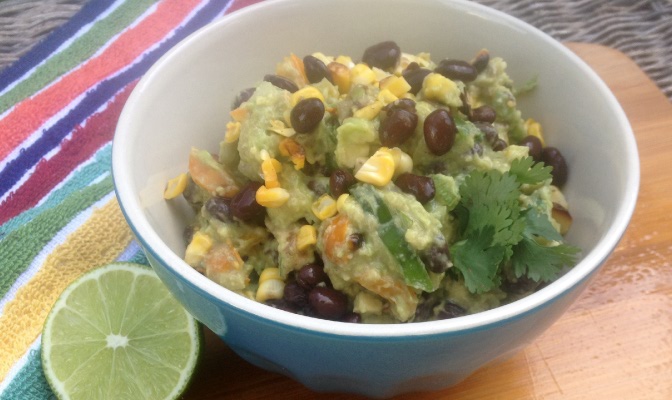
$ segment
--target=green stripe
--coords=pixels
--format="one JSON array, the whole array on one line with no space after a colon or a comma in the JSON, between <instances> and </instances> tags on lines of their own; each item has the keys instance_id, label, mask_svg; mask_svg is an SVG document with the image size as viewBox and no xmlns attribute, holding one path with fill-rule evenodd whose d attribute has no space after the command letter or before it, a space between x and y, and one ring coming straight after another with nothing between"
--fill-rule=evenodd
<instances>
[{"instance_id":1,"label":"green stripe","mask_svg":"<svg viewBox=\"0 0 672 400\"><path fill-rule=\"evenodd\" d=\"M50 193L45 201L38 206L27 210L8 221L0 227L0 238L12 232L33 219L44 211L56 206L73 193L87 186L104 174L110 172L111 160L111 145L108 144L99 151L91 163L76 171L71 178L66 181L64 185Z\"/></svg>"},{"instance_id":2,"label":"green stripe","mask_svg":"<svg viewBox=\"0 0 672 400\"><path fill-rule=\"evenodd\" d=\"M112 178L110 174L100 182L74 193L59 205L41 214L27 224L22 226L0 240L0 272L0 298L5 296L15 281L29 266L32 261L52 238L78 214L95 203L113 190Z\"/></svg>"},{"instance_id":3,"label":"green stripe","mask_svg":"<svg viewBox=\"0 0 672 400\"><path fill-rule=\"evenodd\" d=\"M50 388L42 370L40 350L38 349L29 352L27 361L12 381L0 395L0 400L14 400L18 399L25 400L46 400L57 399Z\"/></svg>"},{"instance_id":4,"label":"green stripe","mask_svg":"<svg viewBox=\"0 0 672 400\"><path fill-rule=\"evenodd\" d=\"M78 66L106 44L110 39L132 23L158 0L127 0L103 20L94 24L92 28L77 39L68 47L59 53L55 54L35 70L33 74L0 97L0 113L4 112L18 102L34 94L54 80Z\"/></svg>"}]
</instances>

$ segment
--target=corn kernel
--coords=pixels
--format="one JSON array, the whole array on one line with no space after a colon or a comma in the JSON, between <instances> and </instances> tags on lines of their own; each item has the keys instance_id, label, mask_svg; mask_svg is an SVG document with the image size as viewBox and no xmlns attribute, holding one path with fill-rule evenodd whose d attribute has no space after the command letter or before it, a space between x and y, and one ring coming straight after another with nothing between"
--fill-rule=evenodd
<instances>
[{"instance_id":1,"label":"corn kernel","mask_svg":"<svg viewBox=\"0 0 672 400\"><path fill-rule=\"evenodd\" d=\"M375 80L379 82L391 76L391 74L379 68L375 67L373 67L372 70L374 73L376 78Z\"/></svg>"},{"instance_id":2,"label":"corn kernel","mask_svg":"<svg viewBox=\"0 0 672 400\"><path fill-rule=\"evenodd\" d=\"M350 75L352 84L370 85L376 82L376 73L366 64L361 63L354 66L350 71Z\"/></svg>"},{"instance_id":3,"label":"corn kernel","mask_svg":"<svg viewBox=\"0 0 672 400\"><path fill-rule=\"evenodd\" d=\"M459 107L463 104L460 98L461 91L455 82L437 73L432 73L426 76L422 85L422 90L426 99L437 101L449 106L455 107Z\"/></svg>"},{"instance_id":4,"label":"corn kernel","mask_svg":"<svg viewBox=\"0 0 672 400\"><path fill-rule=\"evenodd\" d=\"M268 300L275 299L280 299L284 296L284 291L285 283L282 281L273 279L262 282L259 286L257 290L256 297L256 301L260 302L264 302Z\"/></svg>"},{"instance_id":5,"label":"corn kernel","mask_svg":"<svg viewBox=\"0 0 672 400\"><path fill-rule=\"evenodd\" d=\"M397 97L400 97L409 92L411 88L407 81L402 77L394 76L390 76L380 82L380 89L382 90L386 89L388 90Z\"/></svg>"},{"instance_id":6,"label":"corn kernel","mask_svg":"<svg viewBox=\"0 0 672 400\"><path fill-rule=\"evenodd\" d=\"M270 120L270 127L266 128L270 131L276 133L285 137L290 137L296 134L296 131L292 128L287 126L284 121L278 120Z\"/></svg>"},{"instance_id":7,"label":"corn kernel","mask_svg":"<svg viewBox=\"0 0 672 400\"><path fill-rule=\"evenodd\" d=\"M359 292L355 297L353 307L354 305L353 311L362 314L371 314L380 315L382 314L383 306L382 300L377 296L371 293L367 292Z\"/></svg>"},{"instance_id":8,"label":"corn kernel","mask_svg":"<svg viewBox=\"0 0 672 400\"><path fill-rule=\"evenodd\" d=\"M397 176L403 173L408 173L412 172L413 168L413 161L411 157L406 153L397 147L395 147L389 150L393 157L395 166L394 176Z\"/></svg>"},{"instance_id":9,"label":"corn kernel","mask_svg":"<svg viewBox=\"0 0 672 400\"><path fill-rule=\"evenodd\" d=\"M321 220L324 220L333 216L337 213L337 209L335 200L329 195L326 194L321 196L318 200L313 203L311 208L315 216Z\"/></svg>"},{"instance_id":10,"label":"corn kernel","mask_svg":"<svg viewBox=\"0 0 672 400\"><path fill-rule=\"evenodd\" d=\"M281 187L268 188L265 186L261 186L257 191L255 195L255 200L261 205L267 208L275 208L279 207L283 205L288 201L289 197L289 192Z\"/></svg>"},{"instance_id":11,"label":"corn kernel","mask_svg":"<svg viewBox=\"0 0 672 400\"><path fill-rule=\"evenodd\" d=\"M303 168L305 164L305 152L303 148L299 143L294 140L290 138L287 138L282 140L279 144L279 150L282 156L289 157L295 167L296 170L299 170Z\"/></svg>"},{"instance_id":12,"label":"corn kernel","mask_svg":"<svg viewBox=\"0 0 672 400\"><path fill-rule=\"evenodd\" d=\"M392 92L387 89L384 89L379 92L377 99L384 105L390 104L398 99L399 98L392 93Z\"/></svg>"},{"instance_id":13,"label":"corn kernel","mask_svg":"<svg viewBox=\"0 0 672 400\"><path fill-rule=\"evenodd\" d=\"M313 245L317 243L317 232L315 227L311 225L303 225L299 230L296 241L298 251L302 251Z\"/></svg>"},{"instance_id":14,"label":"corn kernel","mask_svg":"<svg viewBox=\"0 0 672 400\"><path fill-rule=\"evenodd\" d=\"M190 265L194 267L198 265L212 247L213 243L212 239L208 235L201 232L196 232L193 236L191 241L187 247L185 253L185 262Z\"/></svg>"},{"instance_id":15,"label":"corn kernel","mask_svg":"<svg viewBox=\"0 0 672 400\"><path fill-rule=\"evenodd\" d=\"M348 56L338 55L334 61L343 65L349 68L351 68L355 65L354 64L351 57Z\"/></svg>"},{"instance_id":16,"label":"corn kernel","mask_svg":"<svg viewBox=\"0 0 672 400\"><path fill-rule=\"evenodd\" d=\"M337 200L336 203L337 212L342 212L345 203L349 197L350 196L348 193L344 193L340 195Z\"/></svg>"},{"instance_id":17,"label":"corn kernel","mask_svg":"<svg viewBox=\"0 0 672 400\"><path fill-rule=\"evenodd\" d=\"M297 91L292 94L290 103L292 108L300 101L309 98L317 98L324 103L325 99L321 92L313 86L306 86L301 89Z\"/></svg>"},{"instance_id":18,"label":"corn kernel","mask_svg":"<svg viewBox=\"0 0 672 400\"><path fill-rule=\"evenodd\" d=\"M164 191L164 199L172 199L183 193L187 185L188 177L186 173L183 173L172 179L167 182L166 187Z\"/></svg>"},{"instance_id":19,"label":"corn kernel","mask_svg":"<svg viewBox=\"0 0 672 400\"><path fill-rule=\"evenodd\" d=\"M276 280L283 281L283 280L280 273L280 269L276 267L268 267L270 268L265 268L261 273L259 277L259 284L260 284L268 280Z\"/></svg>"},{"instance_id":20,"label":"corn kernel","mask_svg":"<svg viewBox=\"0 0 672 400\"><path fill-rule=\"evenodd\" d=\"M368 120L373 120L379 114L383 107L383 103L381 101L377 100L372 103L354 112L354 117L361 118Z\"/></svg>"},{"instance_id":21,"label":"corn kernel","mask_svg":"<svg viewBox=\"0 0 672 400\"><path fill-rule=\"evenodd\" d=\"M541 124L531 118L530 118L525 121L524 126L526 130L528 135L537 137L540 141L543 147L545 147L545 142L543 134L543 130Z\"/></svg>"},{"instance_id":22,"label":"corn kernel","mask_svg":"<svg viewBox=\"0 0 672 400\"><path fill-rule=\"evenodd\" d=\"M345 94L349 93L350 88L351 84L351 79L350 72L349 68L341 63L337 62L332 62L327 65L328 69L331 71L334 82L337 86L340 94Z\"/></svg>"},{"instance_id":23,"label":"corn kernel","mask_svg":"<svg viewBox=\"0 0 672 400\"><path fill-rule=\"evenodd\" d=\"M324 63L326 65L333 61L333 57L327 56L324 54L320 52L316 52L311 55Z\"/></svg>"},{"instance_id":24,"label":"corn kernel","mask_svg":"<svg viewBox=\"0 0 672 400\"><path fill-rule=\"evenodd\" d=\"M388 148L381 148L368 159L355 174L355 178L362 182L369 183L376 186L383 186L389 183L393 176L395 169L394 158Z\"/></svg>"},{"instance_id":25,"label":"corn kernel","mask_svg":"<svg viewBox=\"0 0 672 400\"><path fill-rule=\"evenodd\" d=\"M243 121L247 118L248 114L248 112L246 108L240 107L236 109L235 109L230 112L230 116L232 117L234 121L238 122L242 122Z\"/></svg>"},{"instance_id":26,"label":"corn kernel","mask_svg":"<svg viewBox=\"0 0 672 400\"><path fill-rule=\"evenodd\" d=\"M278 172L275 168L272 157L267 159L263 160L261 165L262 173L265 185L268 189L276 188L280 187L278 180L277 173Z\"/></svg>"},{"instance_id":27,"label":"corn kernel","mask_svg":"<svg viewBox=\"0 0 672 400\"><path fill-rule=\"evenodd\" d=\"M241 127L241 122L228 122L226 126L226 130L224 140L225 143L233 143L237 141L240 135Z\"/></svg>"}]
</instances>

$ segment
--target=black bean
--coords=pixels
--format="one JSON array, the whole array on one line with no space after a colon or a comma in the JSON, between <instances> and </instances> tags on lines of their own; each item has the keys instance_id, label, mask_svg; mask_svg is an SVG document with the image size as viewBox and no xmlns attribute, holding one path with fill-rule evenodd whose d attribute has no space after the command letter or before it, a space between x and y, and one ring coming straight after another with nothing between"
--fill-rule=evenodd
<instances>
[{"instance_id":1,"label":"black bean","mask_svg":"<svg viewBox=\"0 0 672 400\"><path fill-rule=\"evenodd\" d=\"M362 234L358 233L354 233L350 235L349 235L347 239L348 246L349 250L353 251L353 252L361 248L364 242L364 237Z\"/></svg>"},{"instance_id":2,"label":"black bean","mask_svg":"<svg viewBox=\"0 0 672 400\"><path fill-rule=\"evenodd\" d=\"M361 323L361 315L357 313L351 312L353 313L346 313L341 319L342 322L353 323Z\"/></svg>"},{"instance_id":3,"label":"black bean","mask_svg":"<svg viewBox=\"0 0 672 400\"><path fill-rule=\"evenodd\" d=\"M306 290L300 285L296 281L291 281L286 284L284 288L283 299L288 303L296 306L300 308L305 307L308 303L308 294Z\"/></svg>"},{"instance_id":4,"label":"black bean","mask_svg":"<svg viewBox=\"0 0 672 400\"><path fill-rule=\"evenodd\" d=\"M262 185L257 182L251 182L244 187L231 199L230 210L232 215L242 221L247 222L256 222L265 216L265 208L256 202L256 192Z\"/></svg>"},{"instance_id":5,"label":"black bean","mask_svg":"<svg viewBox=\"0 0 672 400\"><path fill-rule=\"evenodd\" d=\"M445 272L450 264L450 254L449 250L447 246L433 246L426 251L421 255L421 259L429 271L439 274L440 273Z\"/></svg>"},{"instance_id":6,"label":"black bean","mask_svg":"<svg viewBox=\"0 0 672 400\"><path fill-rule=\"evenodd\" d=\"M483 154L483 148L481 144L479 143L475 143L473 147L471 149L471 153L475 155L482 156Z\"/></svg>"},{"instance_id":7,"label":"black bean","mask_svg":"<svg viewBox=\"0 0 672 400\"><path fill-rule=\"evenodd\" d=\"M346 314L348 302L345 294L332 288L317 286L311 290L308 297L310 306L311 308L319 317L332 320L337 320L341 318Z\"/></svg>"},{"instance_id":8,"label":"black bean","mask_svg":"<svg viewBox=\"0 0 672 400\"><path fill-rule=\"evenodd\" d=\"M328 281L328 277L324 270L323 266L316 263L313 263L302 266L296 274L295 278L297 283L301 286L306 289L311 289L320 283L324 283Z\"/></svg>"},{"instance_id":9,"label":"black bean","mask_svg":"<svg viewBox=\"0 0 672 400\"><path fill-rule=\"evenodd\" d=\"M388 147L396 147L402 144L413 135L418 122L418 117L416 113L400 108L393 108L387 113L387 117L381 122L379 129L379 138L382 145Z\"/></svg>"},{"instance_id":10,"label":"black bean","mask_svg":"<svg viewBox=\"0 0 672 400\"><path fill-rule=\"evenodd\" d=\"M389 112L396 108L405 110L411 112L416 113L415 107L416 103L412 99L406 98L402 98L394 101L390 103L383 107L383 111Z\"/></svg>"},{"instance_id":11,"label":"black bean","mask_svg":"<svg viewBox=\"0 0 672 400\"><path fill-rule=\"evenodd\" d=\"M196 228L193 226L188 226L184 228L183 233L183 237L184 241L187 245L192 241Z\"/></svg>"},{"instance_id":12,"label":"black bean","mask_svg":"<svg viewBox=\"0 0 672 400\"><path fill-rule=\"evenodd\" d=\"M508 280L504 280L502 284L502 289L507 293L511 294L520 295L528 293L533 291L539 286L539 282L537 282L525 276L521 276L523 277L517 278L515 282Z\"/></svg>"},{"instance_id":13,"label":"black bean","mask_svg":"<svg viewBox=\"0 0 672 400\"><path fill-rule=\"evenodd\" d=\"M209 214L219 220L223 222L229 222L232 220L231 205L231 198L216 197L212 197L206 202L205 207Z\"/></svg>"},{"instance_id":14,"label":"black bean","mask_svg":"<svg viewBox=\"0 0 672 400\"><path fill-rule=\"evenodd\" d=\"M457 130L455 123L453 119L447 110L440 108L430 113L425 119L423 128L425 141L430 152L439 156L448 152L452 147L454 143Z\"/></svg>"},{"instance_id":15,"label":"black bean","mask_svg":"<svg viewBox=\"0 0 672 400\"><path fill-rule=\"evenodd\" d=\"M470 119L472 121L492 123L495 122L496 116L496 111L490 105L484 105L477 108L471 110L471 114Z\"/></svg>"},{"instance_id":16,"label":"black bean","mask_svg":"<svg viewBox=\"0 0 672 400\"><path fill-rule=\"evenodd\" d=\"M316 196L320 196L326 193L328 188L324 184L323 182L314 179L309 181L306 185Z\"/></svg>"},{"instance_id":17,"label":"black bean","mask_svg":"<svg viewBox=\"0 0 672 400\"><path fill-rule=\"evenodd\" d=\"M336 199L342 194L347 193L349 189L352 185L356 183L356 180L353 175L349 171L342 169L337 169L331 173L329 181L329 186L332 197Z\"/></svg>"},{"instance_id":18,"label":"black bean","mask_svg":"<svg viewBox=\"0 0 672 400\"><path fill-rule=\"evenodd\" d=\"M508 145L507 142L500 138L497 138L492 144L492 150L497 151L501 151L505 149Z\"/></svg>"},{"instance_id":19,"label":"black bean","mask_svg":"<svg viewBox=\"0 0 672 400\"><path fill-rule=\"evenodd\" d=\"M284 77L277 75L269 75L264 75L264 81L269 82L278 88L286 90L292 93L296 92L298 90L298 86L290 80Z\"/></svg>"},{"instance_id":20,"label":"black bean","mask_svg":"<svg viewBox=\"0 0 672 400\"><path fill-rule=\"evenodd\" d=\"M415 95L422 89L422 85L425 77L433 71L423 68L417 68L419 69L407 70L403 72L402 76L412 88L408 91Z\"/></svg>"},{"instance_id":21,"label":"black bean","mask_svg":"<svg viewBox=\"0 0 672 400\"><path fill-rule=\"evenodd\" d=\"M568 175L568 168L565 159L559 150L554 147L545 147L542 151L542 162L554 168L551 172L552 176L552 183L557 186L560 187L566 183Z\"/></svg>"},{"instance_id":22,"label":"black bean","mask_svg":"<svg viewBox=\"0 0 672 400\"><path fill-rule=\"evenodd\" d=\"M385 41L369 47L368 47L363 54L362 61L372 67L376 67L385 70L390 70L395 68L401 57L401 51L398 45L393 41Z\"/></svg>"},{"instance_id":23,"label":"black bean","mask_svg":"<svg viewBox=\"0 0 672 400\"><path fill-rule=\"evenodd\" d=\"M425 293L416 309L414 320L414 322L421 322L430 320L433 316L433 310L437 303L436 298Z\"/></svg>"},{"instance_id":24,"label":"black bean","mask_svg":"<svg viewBox=\"0 0 672 400\"><path fill-rule=\"evenodd\" d=\"M419 64L416 62L412 62L407 65L403 72L411 71L420 68Z\"/></svg>"},{"instance_id":25,"label":"black bean","mask_svg":"<svg viewBox=\"0 0 672 400\"><path fill-rule=\"evenodd\" d=\"M542 159L542 153L543 147L539 138L535 137L537 136L528 135L520 141L519 145L528 147L529 151L529 156L531 156L536 162L540 162Z\"/></svg>"},{"instance_id":26,"label":"black bean","mask_svg":"<svg viewBox=\"0 0 672 400\"><path fill-rule=\"evenodd\" d=\"M249 88L242 90L236 97L231 108L233 110L239 107L243 103L249 100L254 93L256 89L254 88Z\"/></svg>"},{"instance_id":27,"label":"black bean","mask_svg":"<svg viewBox=\"0 0 672 400\"><path fill-rule=\"evenodd\" d=\"M271 300L267 300L264 304L274 308L289 312L296 313L300 310L299 309L293 305L287 302L283 299L269 299Z\"/></svg>"},{"instance_id":28,"label":"black bean","mask_svg":"<svg viewBox=\"0 0 672 400\"><path fill-rule=\"evenodd\" d=\"M458 80L464 82L471 82L477 77L477 70L470 64L464 61L458 60L446 59L441 61L434 71L434 72L438 73L451 80Z\"/></svg>"},{"instance_id":29,"label":"black bean","mask_svg":"<svg viewBox=\"0 0 672 400\"><path fill-rule=\"evenodd\" d=\"M462 316L466 314L466 310L458 305L450 302L446 302L443 308L437 315L437 319L449 319L458 317Z\"/></svg>"},{"instance_id":30,"label":"black bean","mask_svg":"<svg viewBox=\"0 0 672 400\"><path fill-rule=\"evenodd\" d=\"M462 104L458 110L468 118L471 119L471 107L468 101L468 99L466 94L464 91L460 93L460 98L462 102Z\"/></svg>"},{"instance_id":31,"label":"black bean","mask_svg":"<svg viewBox=\"0 0 672 400\"><path fill-rule=\"evenodd\" d=\"M304 67L307 79L311 83L319 83L322 79L326 78L329 82L334 83L331 72L323 62L317 58L311 55L308 55L303 58Z\"/></svg>"},{"instance_id":32,"label":"black bean","mask_svg":"<svg viewBox=\"0 0 672 400\"><path fill-rule=\"evenodd\" d=\"M474 60L472 61L472 65L476 70L479 73L483 72L487 67L489 63L490 57L489 53L487 50L483 49L478 52Z\"/></svg>"},{"instance_id":33,"label":"black bean","mask_svg":"<svg viewBox=\"0 0 672 400\"><path fill-rule=\"evenodd\" d=\"M435 188L433 180L431 178L419 175L408 173L402 173L396 178L395 183L403 192L411 194L421 203L424 204L434 198L435 194Z\"/></svg>"},{"instance_id":34,"label":"black bean","mask_svg":"<svg viewBox=\"0 0 672 400\"><path fill-rule=\"evenodd\" d=\"M489 123L479 122L475 122L474 125L484 134L486 141L492 145L499 137L496 129L493 125Z\"/></svg>"},{"instance_id":35,"label":"black bean","mask_svg":"<svg viewBox=\"0 0 672 400\"><path fill-rule=\"evenodd\" d=\"M324 105L320 99L316 98L307 98L298 102L291 111L290 115L290 119L292 126L297 133L307 133L313 131L318 126L324 115L325 111Z\"/></svg>"}]
</instances>

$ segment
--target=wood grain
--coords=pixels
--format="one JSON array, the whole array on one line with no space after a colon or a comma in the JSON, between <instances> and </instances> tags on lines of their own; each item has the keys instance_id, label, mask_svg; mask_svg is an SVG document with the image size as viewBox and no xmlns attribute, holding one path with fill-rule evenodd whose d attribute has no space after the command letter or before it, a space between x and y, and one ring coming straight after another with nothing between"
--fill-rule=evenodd
<instances>
[{"instance_id":1,"label":"wood grain","mask_svg":"<svg viewBox=\"0 0 672 400\"><path fill-rule=\"evenodd\" d=\"M594 68L615 94L625 111L635 131L641 162L641 185L637 208L630 225L618 247L589 288L561 319L524 351L503 363L482 369L458 386L440 392L408 394L397 398L404 399L672 399L672 274L669 269L672 258L672 186L672 106L651 80L628 58L618 51L597 45L570 43L569 47ZM246 363L225 346L217 337L208 331L206 338L206 354L186 399L357 399L361 397L342 394L321 394L312 392L288 378L259 369Z\"/></svg>"}]
</instances>

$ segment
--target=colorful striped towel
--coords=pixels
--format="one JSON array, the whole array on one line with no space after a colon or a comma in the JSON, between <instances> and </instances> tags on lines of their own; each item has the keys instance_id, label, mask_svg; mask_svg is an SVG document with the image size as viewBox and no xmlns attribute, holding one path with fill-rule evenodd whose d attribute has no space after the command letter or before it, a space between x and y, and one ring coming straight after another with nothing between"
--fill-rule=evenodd
<instances>
[{"instance_id":1,"label":"colorful striped towel","mask_svg":"<svg viewBox=\"0 0 672 400\"><path fill-rule=\"evenodd\" d=\"M117 120L125 101L138 80L157 59L186 36L218 17L260 0L92 0L67 23L55 31L16 63L0 73L0 400L54 398L45 380L40 365L40 335L44 321L53 303L67 285L87 270L117 260L147 263L125 222L114 196L111 175L111 143Z\"/></svg>"}]
</instances>

